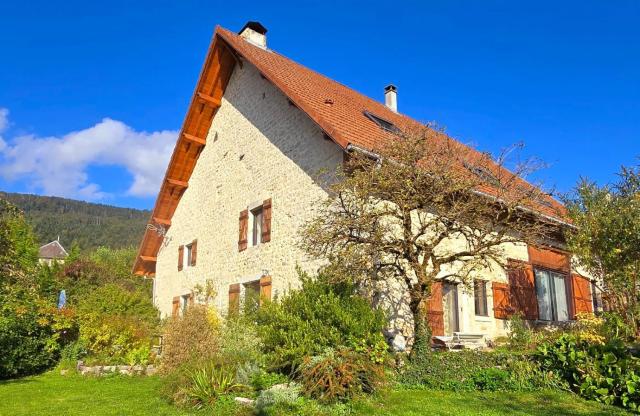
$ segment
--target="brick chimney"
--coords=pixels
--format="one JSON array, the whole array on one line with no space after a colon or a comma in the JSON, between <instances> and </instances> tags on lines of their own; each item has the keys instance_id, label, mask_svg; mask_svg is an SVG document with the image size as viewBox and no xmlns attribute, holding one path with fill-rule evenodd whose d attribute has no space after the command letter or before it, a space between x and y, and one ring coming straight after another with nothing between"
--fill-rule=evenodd
<instances>
[{"instance_id":1,"label":"brick chimney","mask_svg":"<svg viewBox=\"0 0 640 416\"><path fill-rule=\"evenodd\" d=\"M239 35L247 41L254 45L266 50L267 48L266 37L267 29L263 25L258 22L252 21L248 21L244 26L239 32Z\"/></svg>"},{"instance_id":2,"label":"brick chimney","mask_svg":"<svg viewBox=\"0 0 640 416\"><path fill-rule=\"evenodd\" d=\"M385 105L393 111L397 113L397 88L392 84L387 85L384 90L385 100Z\"/></svg>"}]
</instances>

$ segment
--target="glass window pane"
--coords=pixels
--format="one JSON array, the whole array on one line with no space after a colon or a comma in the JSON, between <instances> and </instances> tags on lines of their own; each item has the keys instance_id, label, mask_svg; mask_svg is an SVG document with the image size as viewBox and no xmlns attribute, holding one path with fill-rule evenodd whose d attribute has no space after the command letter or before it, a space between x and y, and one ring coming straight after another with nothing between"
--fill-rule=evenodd
<instances>
[{"instance_id":1,"label":"glass window pane","mask_svg":"<svg viewBox=\"0 0 640 416\"><path fill-rule=\"evenodd\" d=\"M559 321L564 321L569 320L569 315L567 298L566 291L565 276L560 274L554 273L550 273L553 279L554 285L555 300L556 312L556 319Z\"/></svg>"},{"instance_id":2,"label":"glass window pane","mask_svg":"<svg viewBox=\"0 0 640 416\"><path fill-rule=\"evenodd\" d=\"M487 282L480 280L476 280L474 283L474 292L475 310L475 314L481 316L488 316L487 309L486 283Z\"/></svg>"},{"instance_id":3,"label":"glass window pane","mask_svg":"<svg viewBox=\"0 0 640 416\"><path fill-rule=\"evenodd\" d=\"M549 273L544 270L535 270L536 289L536 293L538 301L539 319L553 321L553 313L551 299L551 291L552 289L550 284Z\"/></svg>"}]
</instances>

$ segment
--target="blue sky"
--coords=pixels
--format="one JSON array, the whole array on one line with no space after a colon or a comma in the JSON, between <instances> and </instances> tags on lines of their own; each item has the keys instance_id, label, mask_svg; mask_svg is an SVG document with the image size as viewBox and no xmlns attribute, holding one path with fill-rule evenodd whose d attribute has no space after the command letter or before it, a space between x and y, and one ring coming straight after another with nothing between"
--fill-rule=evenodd
<instances>
[{"instance_id":1,"label":"blue sky","mask_svg":"<svg viewBox=\"0 0 640 416\"><path fill-rule=\"evenodd\" d=\"M225 2L209 1L138 1L134 2L40 1L2 2L0 13L0 190L52 194L118 205L150 209L176 134L180 127L215 25L238 31L247 20L258 20L268 28L268 47L381 101L385 84L397 84L399 110L419 120L439 122L453 137L494 153L516 142L525 142L524 156L536 156L551 165L536 176L560 191L569 191L581 175L605 183L613 180L620 164L638 164L640 145L640 1L545 1L333 2Z\"/></svg>"}]
</instances>

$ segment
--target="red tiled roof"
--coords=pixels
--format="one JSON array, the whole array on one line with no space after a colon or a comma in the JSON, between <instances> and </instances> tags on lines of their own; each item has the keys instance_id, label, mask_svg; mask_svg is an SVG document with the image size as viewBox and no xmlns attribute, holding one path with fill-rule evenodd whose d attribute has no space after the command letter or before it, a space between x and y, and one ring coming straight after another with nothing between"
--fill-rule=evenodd
<instances>
[{"instance_id":1,"label":"red tiled roof","mask_svg":"<svg viewBox=\"0 0 640 416\"><path fill-rule=\"evenodd\" d=\"M42 259L59 259L66 258L68 254L61 244L56 240L53 241L39 248L39 253L38 257Z\"/></svg>"},{"instance_id":2,"label":"red tiled roof","mask_svg":"<svg viewBox=\"0 0 640 416\"><path fill-rule=\"evenodd\" d=\"M271 50L264 50L246 41L237 34L221 27L217 27L195 91L161 189L151 216L151 221L169 224L184 189L176 189L175 183L187 183L194 168L199 154L197 141L206 144L206 134L217 111L216 103L220 100L235 64L233 55L237 54L258 69L262 75L283 92L293 104L308 115L325 133L344 149L351 145L366 150L375 151L396 135L385 130L365 115L365 111L390 122L401 128L424 128L423 124L407 116L393 112L383 104L353 90ZM133 270L138 274L154 274L156 256L162 241L163 236L147 228ZM535 211L564 222L564 207L549 196L544 203L534 207ZM461 151L469 152L470 160L480 157L480 153L459 143ZM491 187L483 187L482 192L493 195ZM519 178L519 186L533 186ZM210 103L203 105L203 100Z\"/></svg>"},{"instance_id":3,"label":"red tiled roof","mask_svg":"<svg viewBox=\"0 0 640 416\"><path fill-rule=\"evenodd\" d=\"M306 113L333 139L345 149L349 144L374 152L396 135L383 129L365 115L365 111L390 122L402 128L424 128L423 124L407 116L394 112L385 105L283 56L271 50L264 50L244 40L241 36L223 28L218 28L216 34L223 38L234 50L252 64L269 80L277 87L297 106ZM551 217L562 220L563 206L552 198L547 197L544 204L538 204L534 209ZM476 150L459 143L461 151L469 152L469 159L473 160L482 157ZM520 187L532 186L523 180L518 180ZM483 187L482 192L493 194L491 187ZM498 166L493 166L494 174Z\"/></svg>"}]
</instances>

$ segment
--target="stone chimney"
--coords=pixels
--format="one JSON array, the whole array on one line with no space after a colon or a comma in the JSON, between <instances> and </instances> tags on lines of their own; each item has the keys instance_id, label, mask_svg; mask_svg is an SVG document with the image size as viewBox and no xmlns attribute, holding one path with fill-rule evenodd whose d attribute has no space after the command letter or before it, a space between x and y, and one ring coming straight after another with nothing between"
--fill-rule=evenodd
<instances>
[{"instance_id":1,"label":"stone chimney","mask_svg":"<svg viewBox=\"0 0 640 416\"><path fill-rule=\"evenodd\" d=\"M239 35L247 41L254 45L266 50L267 48L266 37L267 29L258 22L252 21L248 21L245 25L239 32Z\"/></svg>"},{"instance_id":2,"label":"stone chimney","mask_svg":"<svg viewBox=\"0 0 640 416\"><path fill-rule=\"evenodd\" d=\"M384 90L385 98L385 105L392 110L392 111L397 112L397 88L392 84L387 85Z\"/></svg>"}]
</instances>

